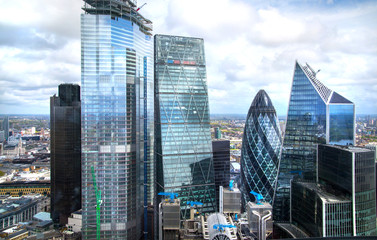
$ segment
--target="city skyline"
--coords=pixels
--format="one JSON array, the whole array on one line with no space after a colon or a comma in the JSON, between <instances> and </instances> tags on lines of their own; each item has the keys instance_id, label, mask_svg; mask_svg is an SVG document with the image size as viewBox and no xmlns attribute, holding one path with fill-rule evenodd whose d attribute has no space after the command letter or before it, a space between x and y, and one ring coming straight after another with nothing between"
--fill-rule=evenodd
<instances>
[{"instance_id":1,"label":"city skyline","mask_svg":"<svg viewBox=\"0 0 377 240\"><path fill-rule=\"evenodd\" d=\"M377 62L377 44L374 39L377 35L377 5L371 1L307 1L303 2L291 1L280 3L276 1L263 2L257 1L230 0L212 1L148 1L138 2L138 6L148 3L139 11L154 23L154 34L182 35L203 38L206 42L207 75L209 90L209 100L211 113L242 113L247 111L248 105L259 89L264 89L269 93L279 116L287 113L292 72L292 68L296 59L304 63L309 61L315 70L322 69L318 74L318 79L331 89L338 89L347 99L352 99L357 107L356 114L377 114L377 97L372 94L377 88L376 72L373 67ZM40 0L26 3L19 1L6 2L1 0L3 6L0 12L0 48L2 52L0 56L0 83L3 87L0 91L0 114L22 114L33 113L48 114L49 97L56 92L56 86L65 82L80 83L80 17L82 2L74 0L66 2ZM12 17L17 10L17 17Z\"/></svg>"}]
</instances>

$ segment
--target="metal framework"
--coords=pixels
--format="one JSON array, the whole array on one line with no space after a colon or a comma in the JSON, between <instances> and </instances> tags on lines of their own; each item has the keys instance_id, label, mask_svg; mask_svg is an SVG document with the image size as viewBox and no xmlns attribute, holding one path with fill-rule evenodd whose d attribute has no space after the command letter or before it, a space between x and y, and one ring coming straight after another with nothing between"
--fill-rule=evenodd
<instances>
[{"instance_id":1,"label":"metal framework","mask_svg":"<svg viewBox=\"0 0 377 240\"><path fill-rule=\"evenodd\" d=\"M152 36L152 22L148 19L144 18L141 14L138 13L136 4L136 0L84 0L84 5L82 8L86 14L105 15L110 15L113 17L119 17L136 23L140 27L140 31L147 35Z\"/></svg>"}]
</instances>

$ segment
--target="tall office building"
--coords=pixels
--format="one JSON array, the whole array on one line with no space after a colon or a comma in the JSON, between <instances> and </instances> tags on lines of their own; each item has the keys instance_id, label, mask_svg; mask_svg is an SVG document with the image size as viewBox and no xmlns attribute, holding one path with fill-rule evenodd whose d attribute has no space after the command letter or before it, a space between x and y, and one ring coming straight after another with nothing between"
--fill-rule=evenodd
<instances>
[{"instance_id":1,"label":"tall office building","mask_svg":"<svg viewBox=\"0 0 377 240\"><path fill-rule=\"evenodd\" d=\"M146 233L147 207L153 197L153 133L154 128L153 93L153 52L152 23L137 12L136 0L84 0L83 9L85 13L81 15L81 67L82 99L82 175L83 239L95 239L97 234L103 239L140 239L144 227Z\"/></svg>"},{"instance_id":2,"label":"tall office building","mask_svg":"<svg viewBox=\"0 0 377 240\"><path fill-rule=\"evenodd\" d=\"M158 192L173 192L178 193L182 208L182 217L188 216L189 210L186 206L186 201L198 201L203 203L203 212L216 212L216 201L211 137L208 101L208 94L203 39L175 36L155 35L155 78L156 130L155 134L156 140L156 181Z\"/></svg>"},{"instance_id":3,"label":"tall office building","mask_svg":"<svg viewBox=\"0 0 377 240\"><path fill-rule=\"evenodd\" d=\"M315 180L316 164L316 144L329 144L350 145L354 144L355 108L353 103L325 86L316 78L316 72L308 64L302 65L296 62L295 67L291 92L284 140L281 160L280 165L276 195L274 202L274 216L275 220L289 220L289 207L290 181L295 177L313 181Z\"/></svg>"},{"instance_id":4,"label":"tall office building","mask_svg":"<svg viewBox=\"0 0 377 240\"><path fill-rule=\"evenodd\" d=\"M279 123L274 107L268 95L264 90L260 90L255 97L251 105L248 113L244 130L241 153L241 170L242 196L243 206L246 206L248 201L255 201L254 197L249 191L253 191L263 196L265 202L272 204L276 185L282 141Z\"/></svg>"},{"instance_id":5,"label":"tall office building","mask_svg":"<svg viewBox=\"0 0 377 240\"><path fill-rule=\"evenodd\" d=\"M217 139L221 139L221 134L222 136L221 129L219 127L215 127L217 128L214 128L214 138Z\"/></svg>"},{"instance_id":6,"label":"tall office building","mask_svg":"<svg viewBox=\"0 0 377 240\"><path fill-rule=\"evenodd\" d=\"M3 120L3 125L4 137L5 141L8 141L9 135L9 117L6 115Z\"/></svg>"},{"instance_id":7,"label":"tall office building","mask_svg":"<svg viewBox=\"0 0 377 240\"><path fill-rule=\"evenodd\" d=\"M214 172L216 193L217 205L219 208L219 187L221 186L225 187L229 186L230 180L230 141L228 140L215 140L217 141L212 141L213 157Z\"/></svg>"},{"instance_id":8,"label":"tall office building","mask_svg":"<svg viewBox=\"0 0 377 240\"><path fill-rule=\"evenodd\" d=\"M376 187L375 178L375 170L374 151L365 148L345 146L318 145L318 166L317 183L312 183L292 182L292 222L314 237L372 236L376 236L376 202L375 191Z\"/></svg>"},{"instance_id":9,"label":"tall office building","mask_svg":"<svg viewBox=\"0 0 377 240\"><path fill-rule=\"evenodd\" d=\"M59 223L63 225L67 224L69 215L77 210L81 209L81 113L80 90L80 86L73 84L61 84L59 87L59 96L54 95L50 99L51 149L51 217L55 223Z\"/></svg>"}]
</instances>

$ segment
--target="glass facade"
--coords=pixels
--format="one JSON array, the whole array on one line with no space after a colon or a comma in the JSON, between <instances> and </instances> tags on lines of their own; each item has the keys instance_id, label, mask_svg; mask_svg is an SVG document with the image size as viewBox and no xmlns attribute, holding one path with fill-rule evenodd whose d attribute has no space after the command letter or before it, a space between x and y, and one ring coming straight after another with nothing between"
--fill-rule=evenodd
<instances>
[{"instance_id":1,"label":"glass facade","mask_svg":"<svg viewBox=\"0 0 377 240\"><path fill-rule=\"evenodd\" d=\"M156 170L157 176L156 183L158 192L171 192L178 193L181 201L182 217L189 215L189 210L186 206L186 201L198 201L203 203L202 212L216 212L216 201L211 137L208 101L208 94L203 39L184 37L160 35L155 35L155 87L156 131Z\"/></svg>"},{"instance_id":2,"label":"glass facade","mask_svg":"<svg viewBox=\"0 0 377 240\"><path fill-rule=\"evenodd\" d=\"M153 142L154 124L153 75L153 42L149 27L150 22L136 12L131 1L95 1L85 0L84 8L85 14L81 14L81 43L82 57L81 61L82 111L82 177L83 239L95 239L97 226L96 217L96 195L93 183L94 178L101 193L100 222L101 239L138 239L142 234L143 208L145 196L151 203L153 196ZM144 177L147 173L147 182L149 197L144 191ZM94 173L90 170L94 167Z\"/></svg>"},{"instance_id":3,"label":"glass facade","mask_svg":"<svg viewBox=\"0 0 377 240\"><path fill-rule=\"evenodd\" d=\"M376 236L376 198L375 191L376 187L375 178L375 166L374 151L368 149L356 147L346 147L326 145L318 145L318 181L328 188L339 191L344 195L348 195L352 202L352 211L353 217L352 230L353 236Z\"/></svg>"},{"instance_id":4,"label":"glass facade","mask_svg":"<svg viewBox=\"0 0 377 240\"><path fill-rule=\"evenodd\" d=\"M303 66L296 61L293 79L284 139L279 171L278 182L274 204L274 219L280 221L287 221L289 217L290 180L296 178L302 178L311 181L316 180L316 148L317 144L333 143L340 144L354 144L354 128L355 124L354 111L354 104L340 95L324 86L320 81L316 79L316 72L307 64Z\"/></svg>"},{"instance_id":5,"label":"glass facade","mask_svg":"<svg viewBox=\"0 0 377 240\"><path fill-rule=\"evenodd\" d=\"M330 129L329 140L329 144L346 145L353 145L354 127L353 121L354 117L354 104L329 104L329 120Z\"/></svg>"},{"instance_id":6,"label":"glass facade","mask_svg":"<svg viewBox=\"0 0 377 240\"><path fill-rule=\"evenodd\" d=\"M268 95L264 90L260 90L255 97L251 105L247 117L243 137L241 153L241 172L242 196L243 206L246 206L247 202L255 200L254 196L249 191L253 191L262 195L263 200L272 204L274 196L277 178L282 141L279 123L274 107Z\"/></svg>"},{"instance_id":7,"label":"glass facade","mask_svg":"<svg viewBox=\"0 0 377 240\"><path fill-rule=\"evenodd\" d=\"M349 196L342 195L338 192L331 194L325 191L314 183L295 182L293 181L291 186L292 190L292 200L291 204L292 208L292 223L296 225L307 233L310 237L336 237L353 236L352 203Z\"/></svg>"},{"instance_id":8,"label":"glass facade","mask_svg":"<svg viewBox=\"0 0 377 240\"><path fill-rule=\"evenodd\" d=\"M216 193L217 205L219 208L219 187L222 186L226 187L229 186L230 180L230 141L228 140L217 140L212 142L213 156L213 160L215 179Z\"/></svg>"},{"instance_id":9,"label":"glass facade","mask_svg":"<svg viewBox=\"0 0 377 240\"><path fill-rule=\"evenodd\" d=\"M54 222L64 225L68 223L68 218L72 212L81 209L81 113L80 90L80 86L72 84L61 84L59 87L59 96L54 96L50 98L50 120L51 136L50 140L51 146L51 217Z\"/></svg>"}]
</instances>

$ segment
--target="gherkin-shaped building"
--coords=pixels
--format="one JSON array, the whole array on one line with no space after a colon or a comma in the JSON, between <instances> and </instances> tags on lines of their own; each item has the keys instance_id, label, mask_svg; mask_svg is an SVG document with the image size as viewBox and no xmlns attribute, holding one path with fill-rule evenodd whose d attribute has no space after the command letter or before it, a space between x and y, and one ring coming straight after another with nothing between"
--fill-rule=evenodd
<instances>
[{"instance_id":1,"label":"gherkin-shaped building","mask_svg":"<svg viewBox=\"0 0 377 240\"><path fill-rule=\"evenodd\" d=\"M249 201L254 201L254 197L249 191L253 191L263 196L263 200L272 204L277 180L278 169L282 142L280 127L276 112L270 99L266 92L263 90L259 90L251 105L248 113L243 136L241 158L241 178L243 193L242 200L244 205Z\"/></svg>"}]
</instances>

